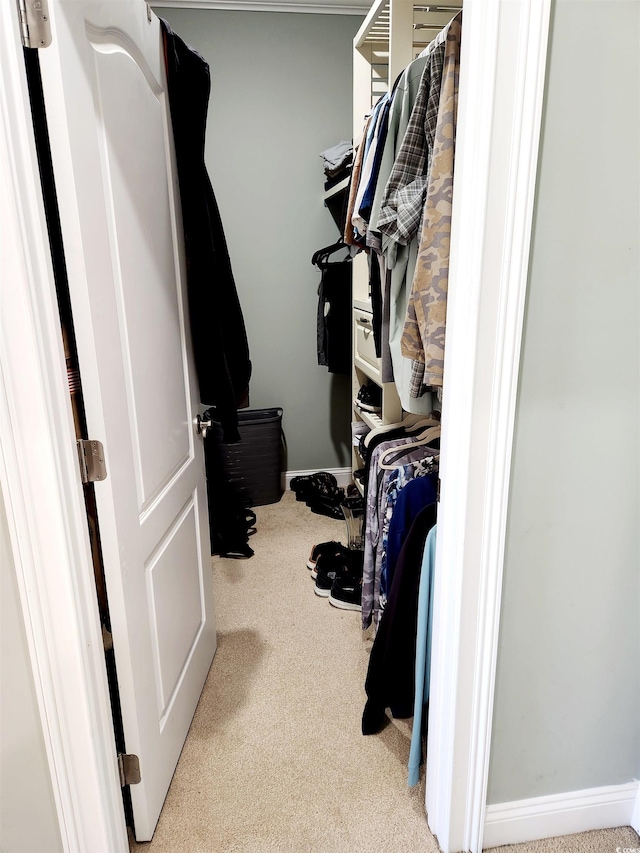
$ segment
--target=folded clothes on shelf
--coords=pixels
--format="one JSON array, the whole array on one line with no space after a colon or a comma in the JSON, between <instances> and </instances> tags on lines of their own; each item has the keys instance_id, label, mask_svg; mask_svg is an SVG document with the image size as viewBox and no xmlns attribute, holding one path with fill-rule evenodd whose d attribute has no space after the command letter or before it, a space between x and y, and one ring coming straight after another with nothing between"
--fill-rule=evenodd
<instances>
[{"instance_id":1,"label":"folded clothes on shelf","mask_svg":"<svg viewBox=\"0 0 640 853\"><path fill-rule=\"evenodd\" d=\"M352 443L354 447L359 447L360 445L361 438L370 432L370 426L362 421L352 421L351 425Z\"/></svg>"},{"instance_id":2,"label":"folded clothes on shelf","mask_svg":"<svg viewBox=\"0 0 640 853\"><path fill-rule=\"evenodd\" d=\"M352 163L350 159L343 168L342 166L334 175L330 175L326 171L327 179L324 184L324 191L327 192L338 185L346 179L347 184L344 188L345 193L348 189L348 179L350 178L352 170Z\"/></svg>"},{"instance_id":3,"label":"folded clothes on shelf","mask_svg":"<svg viewBox=\"0 0 640 853\"><path fill-rule=\"evenodd\" d=\"M353 161L353 147L351 141L340 141L338 144L327 149L319 154L323 158L325 174L329 177L333 177L349 163Z\"/></svg>"}]
</instances>

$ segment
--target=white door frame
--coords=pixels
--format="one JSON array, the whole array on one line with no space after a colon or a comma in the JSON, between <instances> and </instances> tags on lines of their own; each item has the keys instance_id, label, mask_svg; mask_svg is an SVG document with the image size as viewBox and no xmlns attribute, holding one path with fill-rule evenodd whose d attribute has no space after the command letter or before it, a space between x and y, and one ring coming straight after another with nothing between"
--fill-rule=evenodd
<instances>
[{"instance_id":1,"label":"white door frame","mask_svg":"<svg viewBox=\"0 0 640 853\"><path fill-rule=\"evenodd\" d=\"M438 577L426 803L429 823L445 852L481 851L488 771L510 465L543 92L550 0L466 0L450 288L442 460L442 497L438 534ZM2 271L0 318L0 479L8 513L24 617L65 851L128 851L116 763L112 724L83 498L78 472L74 433L15 3L0 3L0 144Z\"/></svg>"},{"instance_id":2,"label":"white door frame","mask_svg":"<svg viewBox=\"0 0 640 853\"><path fill-rule=\"evenodd\" d=\"M33 134L16 2L1 2L0 7L0 254L2 264L0 299L0 482L5 500L24 619L64 851L124 851L128 849L89 539L60 325Z\"/></svg>"},{"instance_id":3,"label":"white door frame","mask_svg":"<svg viewBox=\"0 0 640 853\"><path fill-rule=\"evenodd\" d=\"M490 751L504 554L513 436L546 65L551 0L465 0L456 158L443 415L443 442L441 454L441 502L439 511L426 796L429 825L445 853L482 852Z\"/></svg>"}]
</instances>

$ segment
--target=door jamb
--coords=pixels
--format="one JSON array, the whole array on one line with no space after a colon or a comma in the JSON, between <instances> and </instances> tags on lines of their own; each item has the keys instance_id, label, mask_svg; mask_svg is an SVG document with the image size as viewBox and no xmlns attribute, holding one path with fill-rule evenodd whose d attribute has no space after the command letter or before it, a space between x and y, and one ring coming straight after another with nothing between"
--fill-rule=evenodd
<instances>
[{"instance_id":1,"label":"door jamb","mask_svg":"<svg viewBox=\"0 0 640 853\"><path fill-rule=\"evenodd\" d=\"M0 238L2 242L2 286L0 320L0 483L6 505L24 622L64 851L106 850L127 852L128 848L93 571L57 303L37 161L16 3L0 3L0 169L3 191L0 195Z\"/></svg>"},{"instance_id":2,"label":"door jamb","mask_svg":"<svg viewBox=\"0 0 640 853\"><path fill-rule=\"evenodd\" d=\"M481 851L488 770L510 466L551 0L466 0L457 160L446 363L447 389L443 410L442 491L437 560L436 611L427 771L427 808L429 823L445 852ZM0 171L6 178L0 200L5 275L0 326L0 479L7 508L23 610L64 849L128 851L87 529L52 273L15 4L0 4Z\"/></svg>"},{"instance_id":3,"label":"door jamb","mask_svg":"<svg viewBox=\"0 0 640 853\"><path fill-rule=\"evenodd\" d=\"M481 853L488 782L504 556L514 426L545 79L551 0L465 0L452 236L441 459L441 502L439 511L428 746L426 805L429 825L445 853Z\"/></svg>"}]
</instances>

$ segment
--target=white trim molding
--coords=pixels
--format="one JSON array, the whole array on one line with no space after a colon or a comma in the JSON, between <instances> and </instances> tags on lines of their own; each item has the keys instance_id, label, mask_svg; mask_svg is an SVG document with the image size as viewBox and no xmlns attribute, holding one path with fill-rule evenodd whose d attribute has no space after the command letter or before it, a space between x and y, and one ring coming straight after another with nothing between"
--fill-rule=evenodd
<instances>
[{"instance_id":1,"label":"white trim molding","mask_svg":"<svg viewBox=\"0 0 640 853\"><path fill-rule=\"evenodd\" d=\"M637 788L635 802L631 819L630 824L637 834L640 835L640 781L634 780Z\"/></svg>"},{"instance_id":2,"label":"white trim molding","mask_svg":"<svg viewBox=\"0 0 640 853\"><path fill-rule=\"evenodd\" d=\"M5 500L21 604L62 841L64 851L128 851L111 712L83 494L79 471L68 383L29 104L16 3L0 3L0 256L2 260L2 289L0 293L0 486Z\"/></svg>"},{"instance_id":3,"label":"white trim molding","mask_svg":"<svg viewBox=\"0 0 640 853\"><path fill-rule=\"evenodd\" d=\"M284 0L257 0L244 2L243 0L153 0L152 4L154 8L197 9L232 11L302 13L366 16L369 9L371 0L359 0L361 2L343 3L338 0L323 0L323 2L299 2Z\"/></svg>"},{"instance_id":4,"label":"white trim molding","mask_svg":"<svg viewBox=\"0 0 640 853\"><path fill-rule=\"evenodd\" d=\"M284 479L285 483L284 488L289 491L291 481L294 477L301 476L309 476L321 470L332 474L336 479L338 486L345 488L353 482L352 471L348 466L341 468L330 468L287 471L284 475Z\"/></svg>"},{"instance_id":5,"label":"white trim molding","mask_svg":"<svg viewBox=\"0 0 640 853\"><path fill-rule=\"evenodd\" d=\"M513 435L546 64L550 0L523 0L513 3L471 0L465 2L456 159L443 412L442 481L438 534L426 796L428 822L444 853L481 853L483 846L503 568Z\"/></svg>"},{"instance_id":6,"label":"white trim molding","mask_svg":"<svg viewBox=\"0 0 640 853\"><path fill-rule=\"evenodd\" d=\"M485 848L496 847L509 844L517 844L552 837L603 829L632 825L634 807L639 794L638 781L626 784L596 788L487 806L484 839Z\"/></svg>"}]
</instances>

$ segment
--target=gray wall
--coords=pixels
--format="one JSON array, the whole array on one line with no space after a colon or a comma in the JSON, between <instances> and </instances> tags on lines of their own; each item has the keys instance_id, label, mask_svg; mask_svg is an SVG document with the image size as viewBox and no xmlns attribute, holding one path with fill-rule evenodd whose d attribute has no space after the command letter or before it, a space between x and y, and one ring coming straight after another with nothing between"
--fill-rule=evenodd
<instances>
[{"instance_id":1,"label":"gray wall","mask_svg":"<svg viewBox=\"0 0 640 853\"><path fill-rule=\"evenodd\" d=\"M5 508L0 492L0 801L0 849L9 853L56 853L62 849L57 817L30 662L12 554L10 547Z\"/></svg>"},{"instance_id":2,"label":"gray wall","mask_svg":"<svg viewBox=\"0 0 640 853\"><path fill-rule=\"evenodd\" d=\"M626 783L640 776L640 586L639 553L639 318L640 10L639 0L559 1L554 8L516 427L488 799L490 804L593 787Z\"/></svg>"},{"instance_id":3,"label":"gray wall","mask_svg":"<svg viewBox=\"0 0 640 853\"><path fill-rule=\"evenodd\" d=\"M345 377L332 377L316 363L316 317L318 272L310 263L314 251L334 242L340 235L322 201L324 175L319 153L342 139L351 139L352 67L352 40L362 20L358 17L309 14L177 9L157 9L183 39L199 50L210 64L212 82L206 151L207 164L221 212L248 332L253 368L251 407L283 406L289 470L350 466L349 430L350 412L350 380Z\"/></svg>"}]
</instances>

